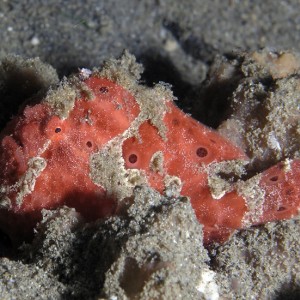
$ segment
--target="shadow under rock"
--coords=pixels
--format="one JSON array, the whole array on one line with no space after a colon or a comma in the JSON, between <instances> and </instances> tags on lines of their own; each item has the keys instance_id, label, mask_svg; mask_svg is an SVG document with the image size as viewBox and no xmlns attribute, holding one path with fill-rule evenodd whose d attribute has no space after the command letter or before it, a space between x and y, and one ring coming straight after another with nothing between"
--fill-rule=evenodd
<instances>
[{"instance_id":1,"label":"shadow under rock","mask_svg":"<svg viewBox=\"0 0 300 300\"><path fill-rule=\"evenodd\" d=\"M194 114L193 115L196 119L208 126L216 129L220 124L230 116L230 107L231 101L230 97L238 83L231 80L224 80L221 82L216 82L205 87L205 85L198 90L198 97L197 101L195 101L193 109Z\"/></svg>"},{"instance_id":2,"label":"shadow under rock","mask_svg":"<svg viewBox=\"0 0 300 300\"><path fill-rule=\"evenodd\" d=\"M0 258L5 257L11 256L13 250L12 243L8 235L6 234L0 229Z\"/></svg>"},{"instance_id":3,"label":"shadow under rock","mask_svg":"<svg viewBox=\"0 0 300 300\"><path fill-rule=\"evenodd\" d=\"M28 101L35 101L45 96L46 92L50 86L58 82L58 78L54 69L49 65L40 61L38 58L32 59L25 59L19 56L9 56L0 61L0 131L10 119L12 116L17 114Z\"/></svg>"},{"instance_id":4,"label":"shadow under rock","mask_svg":"<svg viewBox=\"0 0 300 300\"><path fill-rule=\"evenodd\" d=\"M62 295L62 299L99 299L103 292L103 287L105 279L105 274L119 255L122 247L127 237L121 237L107 224L97 222L75 232L75 236L72 241L69 248L65 249L66 252L61 254L62 263L57 265L55 272L59 277L59 281L63 283L67 287L67 291Z\"/></svg>"},{"instance_id":5,"label":"shadow under rock","mask_svg":"<svg viewBox=\"0 0 300 300\"><path fill-rule=\"evenodd\" d=\"M33 72L26 71L22 71L14 70L14 72L10 73L2 84L0 88L0 96L1 100L0 105L0 109L1 113L0 118L0 128L2 129L12 116L17 114L21 105L24 101L32 96L38 92L41 88L41 84L39 80Z\"/></svg>"},{"instance_id":6,"label":"shadow under rock","mask_svg":"<svg viewBox=\"0 0 300 300\"><path fill-rule=\"evenodd\" d=\"M150 50L137 57L138 62L142 63L144 67L144 71L142 75L142 82L151 87L156 83L163 82L171 85L172 90L174 95L180 101L176 101L176 105L178 106L186 112L191 113L190 109L191 103L195 100L196 94L195 92L197 87L184 80L183 76L168 57L160 54L152 50Z\"/></svg>"},{"instance_id":7,"label":"shadow under rock","mask_svg":"<svg viewBox=\"0 0 300 300\"><path fill-rule=\"evenodd\" d=\"M213 128L217 128L230 114L230 107L231 101L230 97L237 86L242 75L238 73L227 80L212 80L208 77L204 82L196 86L184 80L184 74L180 73L179 71L168 57L149 50L149 51L139 56L138 61L142 63L145 70L142 75L142 79L149 87L161 81L171 85L171 88L175 97L177 97L179 101L175 102L177 106L187 113L191 114L194 118L206 125Z\"/></svg>"},{"instance_id":8,"label":"shadow under rock","mask_svg":"<svg viewBox=\"0 0 300 300\"><path fill-rule=\"evenodd\" d=\"M56 69L59 77L61 80L61 78L70 76L72 74L77 74L80 68L83 68L83 66L81 67L71 62L69 63L65 63L67 64L59 65ZM88 68L88 66L84 66L84 68Z\"/></svg>"},{"instance_id":9,"label":"shadow under rock","mask_svg":"<svg viewBox=\"0 0 300 300\"><path fill-rule=\"evenodd\" d=\"M288 289L282 289L282 290L276 299L273 300L296 300L300 299L300 286L296 287L298 288L292 290Z\"/></svg>"}]
</instances>

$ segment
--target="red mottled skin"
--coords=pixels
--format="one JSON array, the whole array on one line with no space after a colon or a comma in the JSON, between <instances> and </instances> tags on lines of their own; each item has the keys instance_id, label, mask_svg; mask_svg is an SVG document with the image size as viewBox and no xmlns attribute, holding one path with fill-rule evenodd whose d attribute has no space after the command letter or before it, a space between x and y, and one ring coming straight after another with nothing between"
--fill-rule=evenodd
<instances>
[{"instance_id":1,"label":"red mottled skin","mask_svg":"<svg viewBox=\"0 0 300 300\"><path fill-rule=\"evenodd\" d=\"M138 116L140 109L134 97L124 88L107 79L91 77L84 82L94 92L95 98L89 101L83 97L75 101L75 107L71 110L67 119L63 120L54 115L50 107L44 103L26 107L23 112L12 120L1 133L0 158L0 186L14 186L26 172L29 160L34 157L42 157L47 163L45 169L37 177L33 191L25 195L20 206L16 203L17 189L12 188L4 194L11 199L11 207L0 209L0 228L13 239L30 237L33 228L41 218L42 208L51 209L64 205L76 208L88 221L114 214L116 207L116 199L112 196L108 197L104 188L95 184L90 177L89 163L91 154L98 151L113 138L128 129L133 120ZM232 191L225 194L222 198L217 200L212 197L207 181L207 173L201 170L211 163L238 159L247 160L246 155L238 148L214 131L206 127L184 113L171 102L167 103L169 109L164 117L167 139L162 139L157 129L147 120L139 127L140 141L133 137L127 139L123 144L122 154L125 162L125 168L144 169L150 186L163 193L164 189L164 178L166 174L179 177L183 184L181 194L189 197L198 219L204 226L204 242L225 241L234 230L243 227L242 220L248 209L243 197ZM259 223L289 218L298 213L300 198L300 189L297 183L300 175L300 161L296 160L291 163L290 172L284 172L282 166L279 164L262 173L262 178L259 184L266 194L263 210ZM159 172L150 168L151 157L158 151L163 152L163 170ZM47 141L51 141L47 148Z\"/></svg>"}]
</instances>

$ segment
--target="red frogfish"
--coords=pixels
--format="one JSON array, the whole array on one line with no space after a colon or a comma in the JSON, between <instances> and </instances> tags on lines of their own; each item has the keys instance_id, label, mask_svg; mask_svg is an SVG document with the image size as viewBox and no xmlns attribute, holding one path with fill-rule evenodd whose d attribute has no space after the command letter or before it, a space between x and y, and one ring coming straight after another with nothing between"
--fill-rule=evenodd
<instances>
[{"instance_id":1,"label":"red frogfish","mask_svg":"<svg viewBox=\"0 0 300 300\"><path fill-rule=\"evenodd\" d=\"M147 184L168 197L188 196L198 220L203 226L205 243L224 242L235 230L266 222L290 218L298 213L300 198L298 179L300 175L300 160L286 160L250 178L246 176L247 157L240 148L213 130L203 125L176 107L169 87L163 83L151 88L137 84L141 68L128 53L119 60L111 60L102 69L91 72L84 69L76 76L61 83L57 89L51 91L40 103L27 106L7 124L1 133L0 156L0 229L9 236L14 243L31 238L35 225L40 221L42 209L53 209L63 205L75 208L87 221L115 214L124 199L130 198L136 185Z\"/></svg>"}]
</instances>

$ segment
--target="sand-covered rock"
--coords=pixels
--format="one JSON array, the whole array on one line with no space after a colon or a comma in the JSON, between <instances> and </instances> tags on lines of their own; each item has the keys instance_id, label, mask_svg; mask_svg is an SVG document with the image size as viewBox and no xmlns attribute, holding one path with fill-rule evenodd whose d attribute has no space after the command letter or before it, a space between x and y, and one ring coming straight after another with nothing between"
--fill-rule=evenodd
<instances>
[{"instance_id":1,"label":"sand-covered rock","mask_svg":"<svg viewBox=\"0 0 300 300\"><path fill-rule=\"evenodd\" d=\"M220 293L224 299L297 299L300 295L300 268L299 264L300 258L299 245L300 223L299 218L293 220L283 221L276 223L270 223L258 228L251 229L236 235L226 244L214 250L212 262L214 271L217 273L217 282L220 288Z\"/></svg>"},{"instance_id":2,"label":"sand-covered rock","mask_svg":"<svg viewBox=\"0 0 300 300\"><path fill-rule=\"evenodd\" d=\"M186 299L190 296L200 299L218 299L218 288L214 281L214 272L209 270L207 263L209 259L202 242L202 227L198 222L189 201L185 198L177 198L165 199L158 193L146 187L141 186L135 189L135 196L124 206L120 217L112 217L106 220L85 225L74 209L62 208L55 211L44 211L44 217L38 228L35 239L31 245L23 246L21 260L16 261L5 258L0 259L0 268L4 277L0 282L0 289L3 299L33 299L40 293L44 293L41 299L57 299L61 297L65 299L95 299L100 296L106 299L180 299ZM30 285L30 290L26 292L29 280L33 281Z\"/></svg>"},{"instance_id":3,"label":"sand-covered rock","mask_svg":"<svg viewBox=\"0 0 300 300\"><path fill-rule=\"evenodd\" d=\"M298 53L287 51L277 52L273 50L264 49L256 52L239 52L227 57L218 57L211 68L208 78L202 89L199 101L194 104L195 114L204 120L210 118L207 123L218 128L219 132L241 147L252 160L252 166L257 172L285 159L292 159L299 156L300 126L300 57Z\"/></svg>"}]
</instances>

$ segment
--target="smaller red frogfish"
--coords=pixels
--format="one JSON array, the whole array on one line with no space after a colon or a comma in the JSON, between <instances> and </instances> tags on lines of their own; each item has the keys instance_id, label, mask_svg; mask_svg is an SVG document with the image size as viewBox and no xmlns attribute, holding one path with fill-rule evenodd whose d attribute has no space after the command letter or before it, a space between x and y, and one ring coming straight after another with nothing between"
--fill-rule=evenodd
<instances>
[{"instance_id":1,"label":"smaller red frogfish","mask_svg":"<svg viewBox=\"0 0 300 300\"><path fill-rule=\"evenodd\" d=\"M286 160L252 177L245 177L245 167L249 160L242 150L213 130L203 125L176 107L172 94L166 85L159 84L152 88L137 84L138 70L124 62L128 56L119 60L113 60L100 71L90 72L84 69L78 76L63 83L55 90L51 91L40 103L25 107L23 111L13 118L1 132L0 157L0 229L9 236L14 243L31 238L35 226L41 219L41 209L53 209L63 205L75 208L87 221L115 214L123 200L132 196L135 185L147 184L169 197L181 195L188 196L198 220L203 226L205 243L224 242L235 230L266 222L290 218L298 214L300 199L300 159Z\"/></svg>"}]
</instances>

